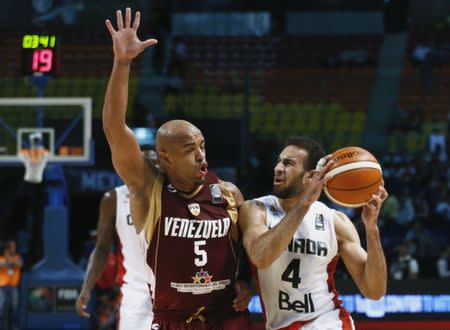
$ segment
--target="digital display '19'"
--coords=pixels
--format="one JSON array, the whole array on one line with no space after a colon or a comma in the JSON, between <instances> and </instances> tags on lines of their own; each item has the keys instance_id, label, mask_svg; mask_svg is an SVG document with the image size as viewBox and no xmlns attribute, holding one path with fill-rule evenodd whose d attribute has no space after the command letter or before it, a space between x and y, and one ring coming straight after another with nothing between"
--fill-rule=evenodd
<instances>
[{"instance_id":1,"label":"digital display '19'","mask_svg":"<svg viewBox=\"0 0 450 330\"><path fill-rule=\"evenodd\" d=\"M21 44L22 52L22 70L25 75L56 75L57 53L57 38L55 35L45 34L26 34L22 36Z\"/></svg>"}]
</instances>

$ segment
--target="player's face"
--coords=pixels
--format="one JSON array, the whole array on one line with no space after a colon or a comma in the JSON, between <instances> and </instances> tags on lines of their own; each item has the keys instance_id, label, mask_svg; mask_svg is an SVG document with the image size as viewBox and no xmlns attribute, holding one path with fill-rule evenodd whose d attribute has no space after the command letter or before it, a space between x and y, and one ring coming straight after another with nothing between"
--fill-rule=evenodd
<instances>
[{"instance_id":1,"label":"player's face","mask_svg":"<svg viewBox=\"0 0 450 330\"><path fill-rule=\"evenodd\" d=\"M208 165L206 161L205 141L201 131L195 130L180 139L172 154L173 164L173 172L182 183L186 185L191 185L198 186L204 183Z\"/></svg>"},{"instance_id":2,"label":"player's face","mask_svg":"<svg viewBox=\"0 0 450 330\"><path fill-rule=\"evenodd\" d=\"M306 151L293 146L287 146L280 154L276 165L274 171L273 191L274 195L280 198L285 199L295 197L304 191L304 178L306 172L303 165L308 155Z\"/></svg>"}]
</instances>

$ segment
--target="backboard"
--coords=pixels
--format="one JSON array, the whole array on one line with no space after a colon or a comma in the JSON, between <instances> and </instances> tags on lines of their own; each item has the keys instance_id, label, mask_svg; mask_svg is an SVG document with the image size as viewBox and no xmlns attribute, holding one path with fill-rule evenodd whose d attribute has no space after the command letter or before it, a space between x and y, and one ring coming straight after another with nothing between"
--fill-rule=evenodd
<instances>
[{"instance_id":1,"label":"backboard","mask_svg":"<svg viewBox=\"0 0 450 330\"><path fill-rule=\"evenodd\" d=\"M22 165L18 155L22 149L29 149L35 145L45 148L49 153L49 162L60 163L68 165L88 165L93 163L93 156L91 130L92 102L90 98L0 98L0 165Z\"/></svg>"}]
</instances>

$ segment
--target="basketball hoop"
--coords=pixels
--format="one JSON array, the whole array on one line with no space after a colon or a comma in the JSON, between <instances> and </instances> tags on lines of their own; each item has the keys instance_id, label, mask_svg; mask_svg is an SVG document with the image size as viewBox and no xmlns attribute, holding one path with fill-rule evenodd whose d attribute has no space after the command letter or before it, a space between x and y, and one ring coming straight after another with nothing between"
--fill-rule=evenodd
<instances>
[{"instance_id":1,"label":"basketball hoop","mask_svg":"<svg viewBox=\"0 0 450 330\"><path fill-rule=\"evenodd\" d=\"M21 149L19 152L19 159L23 162L25 167L25 171L24 180L31 183L42 183L43 173L48 160L49 153L48 150L41 147L38 148L26 149Z\"/></svg>"}]
</instances>

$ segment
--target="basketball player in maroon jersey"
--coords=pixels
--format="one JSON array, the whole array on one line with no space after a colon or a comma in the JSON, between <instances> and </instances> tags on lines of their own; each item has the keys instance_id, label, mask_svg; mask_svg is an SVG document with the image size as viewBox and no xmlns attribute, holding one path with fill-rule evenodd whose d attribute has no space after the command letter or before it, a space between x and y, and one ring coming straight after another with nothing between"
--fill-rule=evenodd
<instances>
[{"instance_id":1,"label":"basketball player in maroon jersey","mask_svg":"<svg viewBox=\"0 0 450 330\"><path fill-rule=\"evenodd\" d=\"M237 281L238 258L236 241L238 236L237 211L244 198L238 188L232 184L219 180L215 174L208 172L205 154L205 141L200 130L188 122L180 120L169 121L160 127L156 136L156 146L161 166L161 171L147 163L142 156L136 138L125 122L130 66L132 60L148 47L157 43L154 39L140 41L136 34L141 14L137 11L132 25L131 9L127 8L124 21L121 10L117 11L117 31L107 19L106 24L113 40L114 62L105 97L103 112L103 127L111 150L114 167L129 189L131 206L131 214L136 230L147 252L147 262L155 274L150 280L153 300L154 318L152 329L249 329L249 316L244 299L233 298L243 290L242 282Z\"/></svg>"}]
</instances>

